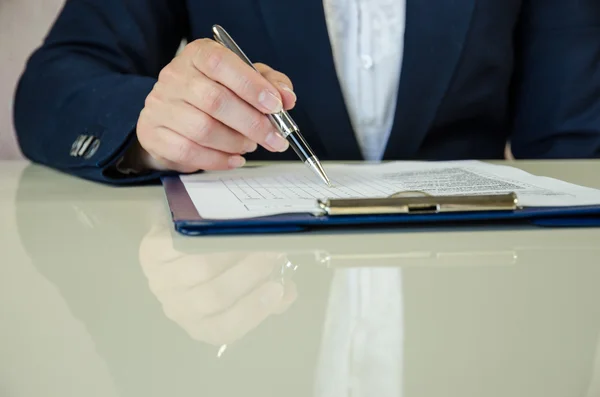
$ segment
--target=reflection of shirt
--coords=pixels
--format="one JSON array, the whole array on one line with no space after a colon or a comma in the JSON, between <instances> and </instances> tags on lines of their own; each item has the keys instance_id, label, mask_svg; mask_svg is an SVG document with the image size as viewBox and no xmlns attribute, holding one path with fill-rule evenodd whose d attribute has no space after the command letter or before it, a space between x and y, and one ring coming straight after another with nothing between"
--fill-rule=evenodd
<instances>
[{"instance_id":1,"label":"reflection of shirt","mask_svg":"<svg viewBox=\"0 0 600 397\"><path fill-rule=\"evenodd\" d=\"M337 72L351 121L364 156L366 160L378 160L382 157L393 122L403 54L406 6L406 0L324 0L325 14Z\"/></svg>"},{"instance_id":2,"label":"reflection of shirt","mask_svg":"<svg viewBox=\"0 0 600 397\"><path fill-rule=\"evenodd\" d=\"M401 270L397 268L353 268L336 271L332 284L323 333L320 355L316 374L315 397L374 397L398 397L402 395L403 346L404 326Z\"/></svg>"}]
</instances>

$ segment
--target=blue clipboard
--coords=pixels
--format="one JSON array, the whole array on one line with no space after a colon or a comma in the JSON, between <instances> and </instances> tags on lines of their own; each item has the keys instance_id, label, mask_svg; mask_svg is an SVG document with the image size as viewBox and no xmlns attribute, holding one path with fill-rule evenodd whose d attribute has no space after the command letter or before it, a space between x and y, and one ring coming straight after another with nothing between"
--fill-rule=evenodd
<instances>
[{"instance_id":1,"label":"blue clipboard","mask_svg":"<svg viewBox=\"0 0 600 397\"><path fill-rule=\"evenodd\" d=\"M320 201L320 205L327 210L324 215L304 214L297 213L237 220L215 220L202 218L193 203L181 179L177 176L165 176L162 181L175 229L179 233L189 236L270 233L287 233L321 229L337 229L346 227L376 227L457 224L491 225L496 224L531 224L544 227L600 227L600 206L518 208L514 199L510 203L512 195L497 195L502 201L502 205L494 204L487 206L480 196L470 197L460 197L466 204L456 206L456 201L447 202L449 211L440 210L440 205L431 205L440 199L432 196L411 201L417 206L407 206L403 203L403 211L393 211L397 198L391 198L382 205L375 205L367 199L359 199L364 205L356 206L357 200Z\"/></svg>"}]
</instances>

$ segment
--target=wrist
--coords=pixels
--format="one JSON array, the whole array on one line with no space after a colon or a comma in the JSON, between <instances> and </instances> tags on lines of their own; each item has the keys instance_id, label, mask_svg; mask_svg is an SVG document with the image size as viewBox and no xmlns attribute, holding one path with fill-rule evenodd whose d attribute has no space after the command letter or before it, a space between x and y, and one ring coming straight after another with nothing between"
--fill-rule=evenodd
<instances>
[{"instance_id":1,"label":"wrist","mask_svg":"<svg viewBox=\"0 0 600 397\"><path fill-rule=\"evenodd\" d=\"M142 173L150 171L155 171L168 170L165 166L161 164L148 153L140 144L136 136L117 164L117 169L121 172L126 174L137 173Z\"/></svg>"}]
</instances>

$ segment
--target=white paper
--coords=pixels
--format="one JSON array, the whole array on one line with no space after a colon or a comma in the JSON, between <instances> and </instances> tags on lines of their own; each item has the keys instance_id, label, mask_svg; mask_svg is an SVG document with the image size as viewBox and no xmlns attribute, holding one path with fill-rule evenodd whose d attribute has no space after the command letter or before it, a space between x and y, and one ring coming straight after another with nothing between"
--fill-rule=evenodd
<instances>
[{"instance_id":1,"label":"white paper","mask_svg":"<svg viewBox=\"0 0 600 397\"><path fill-rule=\"evenodd\" d=\"M326 171L334 185L331 189L326 186L302 164L273 165L253 168L243 168L235 171L213 172L180 176L200 215L206 219L238 219L289 213L320 213L316 199L344 198L385 197L401 191L420 191L433 195L462 195L507 193L516 192L520 205L526 207L600 205L600 190L583 187L550 178L536 176L512 167L501 165L493 165L477 161L453 161L449 162L397 162L376 164L328 165Z\"/></svg>"}]
</instances>

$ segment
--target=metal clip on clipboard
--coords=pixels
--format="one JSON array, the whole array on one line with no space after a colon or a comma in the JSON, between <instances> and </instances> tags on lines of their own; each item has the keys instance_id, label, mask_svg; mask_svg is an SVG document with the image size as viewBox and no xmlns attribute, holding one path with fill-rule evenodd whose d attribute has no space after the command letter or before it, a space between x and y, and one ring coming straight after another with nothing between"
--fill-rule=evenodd
<instances>
[{"instance_id":1,"label":"metal clip on clipboard","mask_svg":"<svg viewBox=\"0 0 600 397\"><path fill-rule=\"evenodd\" d=\"M496 211L512 211L518 209L518 201L516 193L485 195L461 196L433 196L423 192L410 191L397 193L388 197L378 198L343 199L326 199L318 200L319 208L329 216L356 215L406 214L431 214L453 212Z\"/></svg>"}]
</instances>

